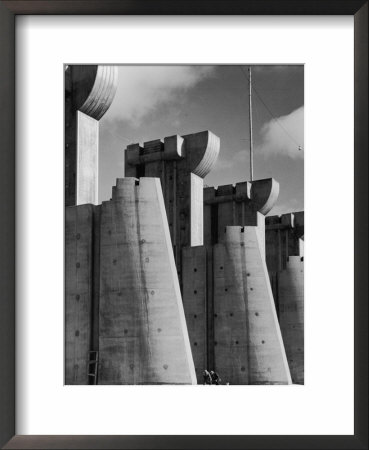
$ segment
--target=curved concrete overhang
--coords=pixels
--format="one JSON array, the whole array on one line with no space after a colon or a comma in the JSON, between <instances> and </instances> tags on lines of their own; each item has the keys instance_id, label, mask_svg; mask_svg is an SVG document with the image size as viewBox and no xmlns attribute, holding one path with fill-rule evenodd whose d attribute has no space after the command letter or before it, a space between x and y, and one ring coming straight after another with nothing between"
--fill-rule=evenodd
<instances>
[{"instance_id":1,"label":"curved concrete overhang","mask_svg":"<svg viewBox=\"0 0 369 450\"><path fill-rule=\"evenodd\" d=\"M254 205L256 210L262 214L265 215L270 211L275 204L278 198L279 194L279 183L272 178L268 178L270 179L265 179L253 181L251 187L251 199Z\"/></svg>"},{"instance_id":2,"label":"curved concrete overhang","mask_svg":"<svg viewBox=\"0 0 369 450\"><path fill-rule=\"evenodd\" d=\"M78 65L74 66L70 66L73 87L73 104L75 108L95 119L100 120L112 104L116 92L118 80L118 70L116 66Z\"/></svg>"},{"instance_id":3,"label":"curved concrete overhang","mask_svg":"<svg viewBox=\"0 0 369 450\"><path fill-rule=\"evenodd\" d=\"M208 130L205 131L183 136L184 142L184 152L188 170L202 178L204 178L211 170L218 158L220 146L220 138Z\"/></svg>"}]
</instances>

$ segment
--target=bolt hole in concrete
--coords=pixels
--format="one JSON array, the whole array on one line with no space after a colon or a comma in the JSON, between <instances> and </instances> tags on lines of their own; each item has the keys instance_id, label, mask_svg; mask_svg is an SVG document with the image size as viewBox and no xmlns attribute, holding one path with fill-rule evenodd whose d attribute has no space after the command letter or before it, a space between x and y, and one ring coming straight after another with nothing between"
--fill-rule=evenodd
<instances>
[{"instance_id":1,"label":"bolt hole in concrete","mask_svg":"<svg viewBox=\"0 0 369 450\"><path fill-rule=\"evenodd\" d=\"M76 268L79 268L80 267L80 263L78 261L76 264Z\"/></svg>"},{"instance_id":2,"label":"bolt hole in concrete","mask_svg":"<svg viewBox=\"0 0 369 450\"><path fill-rule=\"evenodd\" d=\"M194 342L194 345L197 346L197 342Z\"/></svg>"},{"instance_id":3,"label":"bolt hole in concrete","mask_svg":"<svg viewBox=\"0 0 369 450\"><path fill-rule=\"evenodd\" d=\"M259 313L257 312L256 311L255 316L259 316Z\"/></svg>"},{"instance_id":4,"label":"bolt hole in concrete","mask_svg":"<svg viewBox=\"0 0 369 450\"><path fill-rule=\"evenodd\" d=\"M194 318L197 318L197 315L194 315Z\"/></svg>"},{"instance_id":5,"label":"bolt hole in concrete","mask_svg":"<svg viewBox=\"0 0 369 450\"><path fill-rule=\"evenodd\" d=\"M79 337L77 336L79 336L79 331L78 330L75 332L75 336Z\"/></svg>"},{"instance_id":6,"label":"bolt hole in concrete","mask_svg":"<svg viewBox=\"0 0 369 450\"><path fill-rule=\"evenodd\" d=\"M225 288L225 292L229 291L227 290L229 289Z\"/></svg>"},{"instance_id":7,"label":"bolt hole in concrete","mask_svg":"<svg viewBox=\"0 0 369 450\"><path fill-rule=\"evenodd\" d=\"M162 366L164 367L163 368L166 370L168 369L168 365L166 364Z\"/></svg>"},{"instance_id":8,"label":"bolt hole in concrete","mask_svg":"<svg viewBox=\"0 0 369 450\"><path fill-rule=\"evenodd\" d=\"M223 266L220 266L220 270L223 270Z\"/></svg>"},{"instance_id":9,"label":"bolt hole in concrete","mask_svg":"<svg viewBox=\"0 0 369 450\"><path fill-rule=\"evenodd\" d=\"M230 313L230 316L233 317L233 313Z\"/></svg>"},{"instance_id":10,"label":"bolt hole in concrete","mask_svg":"<svg viewBox=\"0 0 369 450\"><path fill-rule=\"evenodd\" d=\"M241 368L241 371L243 371L243 373L246 369L243 365Z\"/></svg>"},{"instance_id":11,"label":"bolt hole in concrete","mask_svg":"<svg viewBox=\"0 0 369 450\"><path fill-rule=\"evenodd\" d=\"M163 329L159 328L156 330L160 333L162 330Z\"/></svg>"},{"instance_id":12,"label":"bolt hole in concrete","mask_svg":"<svg viewBox=\"0 0 369 450\"><path fill-rule=\"evenodd\" d=\"M263 340L260 342L263 344L265 344L265 341Z\"/></svg>"},{"instance_id":13,"label":"bolt hole in concrete","mask_svg":"<svg viewBox=\"0 0 369 450\"><path fill-rule=\"evenodd\" d=\"M197 272L197 268L194 268L194 272Z\"/></svg>"},{"instance_id":14,"label":"bolt hole in concrete","mask_svg":"<svg viewBox=\"0 0 369 450\"><path fill-rule=\"evenodd\" d=\"M235 341L235 344L239 344L239 341Z\"/></svg>"},{"instance_id":15,"label":"bolt hole in concrete","mask_svg":"<svg viewBox=\"0 0 369 450\"><path fill-rule=\"evenodd\" d=\"M81 236L80 236L79 232L76 236L76 239L79 240Z\"/></svg>"},{"instance_id":16,"label":"bolt hole in concrete","mask_svg":"<svg viewBox=\"0 0 369 450\"><path fill-rule=\"evenodd\" d=\"M75 297L78 302L80 299L80 295L77 294Z\"/></svg>"},{"instance_id":17,"label":"bolt hole in concrete","mask_svg":"<svg viewBox=\"0 0 369 450\"><path fill-rule=\"evenodd\" d=\"M149 258L147 258L149 257L145 258L145 262L149 263L147 262L149 262Z\"/></svg>"},{"instance_id":18,"label":"bolt hole in concrete","mask_svg":"<svg viewBox=\"0 0 369 450\"><path fill-rule=\"evenodd\" d=\"M247 276L250 276L250 273L247 273Z\"/></svg>"},{"instance_id":19,"label":"bolt hole in concrete","mask_svg":"<svg viewBox=\"0 0 369 450\"><path fill-rule=\"evenodd\" d=\"M197 290L194 290L194 294L197 294Z\"/></svg>"},{"instance_id":20,"label":"bolt hole in concrete","mask_svg":"<svg viewBox=\"0 0 369 450\"><path fill-rule=\"evenodd\" d=\"M128 332L128 330L126 328L124 331L124 334L127 334Z\"/></svg>"}]
</instances>

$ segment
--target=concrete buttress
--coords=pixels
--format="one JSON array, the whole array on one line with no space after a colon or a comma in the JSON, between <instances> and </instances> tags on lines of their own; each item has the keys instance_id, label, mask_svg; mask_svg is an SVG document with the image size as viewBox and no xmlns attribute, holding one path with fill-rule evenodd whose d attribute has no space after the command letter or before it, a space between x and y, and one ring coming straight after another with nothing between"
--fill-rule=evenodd
<instances>
[{"instance_id":1,"label":"concrete buttress","mask_svg":"<svg viewBox=\"0 0 369 450\"><path fill-rule=\"evenodd\" d=\"M261 242L256 226L226 227L225 236L223 242L214 246L214 339L215 369L220 375L223 381L232 384L291 384L291 378L281 334L276 313Z\"/></svg>"},{"instance_id":2,"label":"concrete buttress","mask_svg":"<svg viewBox=\"0 0 369 450\"><path fill-rule=\"evenodd\" d=\"M196 378L172 248L161 188L159 179L151 178L125 178L118 179L111 202L103 202L101 212L100 247L100 288L99 351L101 365L98 384L196 384Z\"/></svg>"},{"instance_id":3,"label":"concrete buttress","mask_svg":"<svg viewBox=\"0 0 369 450\"><path fill-rule=\"evenodd\" d=\"M303 252L304 226L304 211L275 216L266 217L266 260L280 324L293 382L299 384L304 384L304 256Z\"/></svg>"}]
</instances>

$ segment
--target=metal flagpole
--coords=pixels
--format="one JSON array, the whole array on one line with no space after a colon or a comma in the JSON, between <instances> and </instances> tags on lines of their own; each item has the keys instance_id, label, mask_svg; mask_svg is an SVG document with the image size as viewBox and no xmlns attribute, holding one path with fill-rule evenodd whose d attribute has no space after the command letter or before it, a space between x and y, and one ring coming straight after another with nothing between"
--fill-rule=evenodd
<instances>
[{"instance_id":1,"label":"metal flagpole","mask_svg":"<svg viewBox=\"0 0 369 450\"><path fill-rule=\"evenodd\" d=\"M253 179L253 140L252 119L252 77L251 68L250 66L248 70L249 74L249 122L250 142L250 180L252 183Z\"/></svg>"}]
</instances>

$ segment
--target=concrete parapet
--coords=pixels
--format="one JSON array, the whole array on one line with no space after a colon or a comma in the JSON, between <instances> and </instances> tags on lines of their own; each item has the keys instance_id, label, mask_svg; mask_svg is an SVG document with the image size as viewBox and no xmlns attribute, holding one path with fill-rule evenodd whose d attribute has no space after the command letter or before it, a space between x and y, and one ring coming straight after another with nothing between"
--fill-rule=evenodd
<instances>
[{"instance_id":1,"label":"concrete parapet","mask_svg":"<svg viewBox=\"0 0 369 450\"><path fill-rule=\"evenodd\" d=\"M202 178L207 175L216 161L219 153L219 138L209 131L202 132L181 136L175 135L164 138L164 142L160 140L156 140L145 142L143 148L138 144L132 144L126 147L125 158L126 165L135 167L139 170L138 166L152 163L158 161L171 161L176 160L181 162L181 168L186 170L186 172L193 173Z\"/></svg>"},{"instance_id":2,"label":"concrete parapet","mask_svg":"<svg viewBox=\"0 0 369 450\"><path fill-rule=\"evenodd\" d=\"M99 349L101 366L98 384L196 384L196 378L170 238L161 188L159 179L143 178L139 181L135 179L118 179L111 201L103 203L101 212L100 277L100 298Z\"/></svg>"},{"instance_id":3,"label":"concrete parapet","mask_svg":"<svg viewBox=\"0 0 369 450\"><path fill-rule=\"evenodd\" d=\"M268 213L275 203L278 197L279 189L279 184L273 179L264 179L251 182L238 183L235 185L229 185L219 186L218 188L210 187L204 189L204 241L205 245L213 245L223 240L226 226L258 226L262 240L262 246L265 247L264 228L264 216Z\"/></svg>"},{"instance_id":4,"label":"concrete parapet","mask_svg":"<svg viewBox=\"0 0 369 450\"><path fill-rule=\"evenodd\" d=\"M291 378L276 313L259 234L256 227L226 227L224 243L214 245L214 337L215 369L220 375L223 381L232 384L291 384Z\"/></svg>"}]
</instances>

